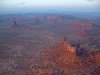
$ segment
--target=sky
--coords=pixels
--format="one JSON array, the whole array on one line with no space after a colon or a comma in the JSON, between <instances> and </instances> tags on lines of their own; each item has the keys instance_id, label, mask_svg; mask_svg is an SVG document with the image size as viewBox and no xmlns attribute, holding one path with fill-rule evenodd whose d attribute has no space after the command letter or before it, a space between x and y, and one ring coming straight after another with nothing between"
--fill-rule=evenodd
<instances>
[{"instance_id":1,"label":"sky","mask_svg":"<svg viewBox=\"0 0 100 75\"><path fill-rule=\"evenodd\" d=\"M58 9L63 8L75 10L76 9L88 9L86 10L91 9L99 9L100 7L100 3L99 5L100 1L100 0L0 0L0 10L5 11L16 11L14 10L19 11L20 11L24 10L22 11L26 10L31 9L29 10L34 9L39 9L37 8L42 9L54 9L54 8Z\"/></svg>"}]
</instances>

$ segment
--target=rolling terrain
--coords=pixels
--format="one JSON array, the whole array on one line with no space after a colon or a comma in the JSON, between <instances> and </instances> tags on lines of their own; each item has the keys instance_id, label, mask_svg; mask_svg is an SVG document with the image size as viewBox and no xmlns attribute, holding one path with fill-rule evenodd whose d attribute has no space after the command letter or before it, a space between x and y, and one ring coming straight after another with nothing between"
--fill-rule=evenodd
<instances>
[{"instance_id":1,"label":"rolling terrain","mask_svg":"<svg viewBox=\"0 0 100 75\"><path fill-rule=\"evenodd\" d=\"M12 14L0 15L0 75L100 75L100 20L99 22L100 15L94 14L86 14L82 15L81 13L79 14L58 14L54 13L48 14L37 14L33 13L35 14Z\"/></svg>"}]
</instances>

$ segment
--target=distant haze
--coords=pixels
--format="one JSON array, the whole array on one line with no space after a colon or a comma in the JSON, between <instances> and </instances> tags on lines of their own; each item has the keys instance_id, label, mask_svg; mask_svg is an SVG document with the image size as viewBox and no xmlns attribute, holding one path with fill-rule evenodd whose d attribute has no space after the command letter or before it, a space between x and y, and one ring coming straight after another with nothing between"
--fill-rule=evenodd
<instances>
[{"instance_id":1,"label":"distant haze","mask_svg":"<svg viewBox=\"0 0 100 75\"><path fill-rule=\"evenodd\" d=\"M88 11L95 11L99 10L100 6L99 4L100 0L0 0L0 13L13 13L17 12L15 13L20 12L18 13L23 12L36 12L45 11L49 11L47 10L52 11L52 10L55 11L59 11L57 10L62 11L66 11L64 10L71 11L75 11L79 10Z\"/></svg>"}]
</instances>

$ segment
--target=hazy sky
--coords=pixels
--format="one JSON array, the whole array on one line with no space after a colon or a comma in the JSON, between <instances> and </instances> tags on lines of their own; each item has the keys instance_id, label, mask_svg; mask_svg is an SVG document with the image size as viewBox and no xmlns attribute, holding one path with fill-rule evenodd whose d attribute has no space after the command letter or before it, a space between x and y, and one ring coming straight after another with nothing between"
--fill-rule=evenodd
<instances>
[{"instance_id":1,"label":"hazy sky","mask_svg":"<svg viewBox=\"0 0 100 75\"><path fill-rule=\"evenodd\" d=\"M74 8L72 9L76 8L79 9L77 8L82 9L80 8L84 9L82 8L86 9L90 9L94 8L92 9L96 8L95 9L100 7L99 3L100 1L100 0L0 0L0 9L4 9L2 10L6 9L4 10L10 9L8 10L13 9L17 9L21 10L19 9L23 10L21 9L32 8Z\"/></svg>"},{"instance_id":2,"label":"hazy sky","mask_svg":"<svg viewBox=\"0 0 100 75\"><path fill-rule=\"evenodd\" d=\"M46 7L44 6L49 7L90 7L88 8L93 7L97 7L98 5L98 3L100 0L0 0L0 4L2 8L12 8L25 7Z\"/></svg>"}]
</instances>

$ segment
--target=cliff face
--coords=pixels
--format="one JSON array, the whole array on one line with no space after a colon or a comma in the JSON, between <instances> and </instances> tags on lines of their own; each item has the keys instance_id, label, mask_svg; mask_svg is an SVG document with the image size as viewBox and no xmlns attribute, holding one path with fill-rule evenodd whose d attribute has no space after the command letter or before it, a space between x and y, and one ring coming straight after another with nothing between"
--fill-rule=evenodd
<instances>
[{"instance_id":1,"label":"cliff face","mask_svg":"<svg viewBox=\"0 0 100 75\"><path fill-rule=\"evenodd\" d=\"M34 63L33 65L34 60L32 57L33 63L31 60L31 64L33 64L29 66L31 66L30 71L33 71L32 65L34 68L34 66L37 67L38 73L41 75L75 75L73 74L78 75L100 75L100 71L99 73L100 69L99 70L100 66L100 62L99 57L100 56L99 52L97 53L91 54L87 56L83 55L84 52L83 49L80 48L80 46L77 46L70 44L64 37L60 43L56 45L51 48L45 48L41 51L38 53L40 53L39 56L41 53L41 57L36 58L35 60L39 61L36 63L39 63L35 65ZM37 60L40 59L41 59L41 61ZM38 75L37 73L36 75ZM35 59L35 56L34 57ZM30 59L29 60L30 62Z\"/></svg>"},{"instance_id":2,"label":"cliff face","mask_svg":"<svg viewBox=\"0 0 100 75\"><path fill-rule=\"evenodd\" d=\"M76 47L71 45L71 44L66 41L66 37L65 36L62 40L61 44L65 51L69 52L76 53L76 49L78 49Z\"/></svg>"},{"instance_id":3,"label":"cliff face","mask_svg":"<svg viewBox=\"0 0 100 75\"><path fill-rule=\"evenodd\" d=\"M76 53L76 47L72 47L71 45L66 43L65 41L64 44L64 48L66 51Z\"/></svg>"},{"instance_id":4,"label":"cliff face","mask_svg":"<svg viewBox=\"0 0 100 75\"><path fill-rule=\"evenodd\" d=\"M68 40L67 42L65 38L64 37L62 41L58 47L61 51L62 52L59 52L63 54L61 56L60 53L56 61L57 66L61 67L62 68L66 68L66 67L70 69L72 68L75 69L76 65L79 61L78 61L76 53L77 51L77 47L73 46L69 43L68 44Z\"/></svg>"},{"instance_id":5,"label":"cliff face","mask_svg":"<svg viewBox=\"0 0 100 75\"><path fill-rule=\"evenodd\" d=\"M100 62L99 57L100 59L99 55L100 57L100 52L96 53L93 55L89 54L91 55L85 56L85 50L81 49L80 47L74 46L73 46L65 41L65 39L61 42L63 43L58 44L60 45L58 46L53 50L56 50L56 53L54 53L58 55L55 55L56 58L54 62L57 67L64 69L65 75L68 74L66 75L70 75L70 72L77 73L77 75L79 74L80 75L85 74L86 75L99 75L100 74L99 71ZM95 69L98 69L98 74L96 72L95 74ZM78 70L78 74L77 72Z\"/></svg>"}]
</instances>

